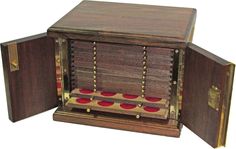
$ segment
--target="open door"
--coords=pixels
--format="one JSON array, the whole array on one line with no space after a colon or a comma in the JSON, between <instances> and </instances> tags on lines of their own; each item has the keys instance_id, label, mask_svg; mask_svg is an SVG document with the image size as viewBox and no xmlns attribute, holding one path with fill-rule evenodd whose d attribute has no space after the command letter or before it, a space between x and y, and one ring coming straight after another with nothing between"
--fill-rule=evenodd
<instances>
[{"instance_id":1,"label":"open door","mask_svg":"<svg viewBox=\"0 0 236 149\"><path fill-rule=\"evenodd\" d=\"M184 82L183 101L182 105L181 118L182 123L200 137L213 147L225 146L228 119L229 113L233 79L234 71L234 64L233 64L222 59L191 43L189 43L185 52L185 61Z\"/></svg>"},{"instance_id":2,"label":"open door","mask_svg":"<svg viewBox=\"0 0 236 149\"><path fill-rule=\"evenodd\" d=\"M14 122L45 111L55 107L58 103L56 89L55 62L55 55L54 40L50 38L45 34L42 34L34 36L1 44L1 48L3 64L6 93L7 98L8 110L10 120Z\"/></svg>"}]
</instances>

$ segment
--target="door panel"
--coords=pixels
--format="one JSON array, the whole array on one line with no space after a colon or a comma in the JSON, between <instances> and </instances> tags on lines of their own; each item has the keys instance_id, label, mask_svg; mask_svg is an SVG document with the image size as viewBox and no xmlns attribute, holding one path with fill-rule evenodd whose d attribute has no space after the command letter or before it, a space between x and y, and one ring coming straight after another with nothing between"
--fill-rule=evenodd
<instances>
[{"instance_id":1,"label":"door panel","mask_svg":"<svg viewBox=\"0 0 236 149\"><path fill-rule=\"evenodd\" d=\"M3 64L5 84L7 97L8 108L9 116L10 120L14 122L45 111L57 106L58 104L56 89L55 62L55 57L54 40L46 36L45 34L38 35L1 44L1 48ZM19 69L17 70L10 69L10 67L19 67ZM18 56L12 55L13 51L18 51L14 53ZM17 60L13 60L15 56L19 63L17 66Z\"/></svg>"},{"instance_id":2,"label":"door panel","mask_svg":"<svg viewBox=\"0 0 236 149\"><path fill-rule=\"evenodd\" d=\"M182 107L181 116L181 120L184 125L190 129L204 140L209 144L214 147L225 145L225 141L226 135L230 101L232 89L233 76L234 72L234 64L228 62L220 58L191 43L189 43L187 48L185 52L185 62L183 100Z\"/></svg>"}]
</instances>

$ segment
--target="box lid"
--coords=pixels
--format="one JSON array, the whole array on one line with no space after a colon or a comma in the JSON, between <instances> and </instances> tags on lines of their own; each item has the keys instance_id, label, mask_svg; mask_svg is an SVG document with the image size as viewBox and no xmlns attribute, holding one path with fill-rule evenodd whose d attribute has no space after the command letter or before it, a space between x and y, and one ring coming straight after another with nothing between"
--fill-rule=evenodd
<instances>
[{"instance_id":1,"label":"box lid","mask_svg":"<svg viewBox=\"0 0 236 149\"><path fill-rule=\"evenodd\" d=\"M190 36L190 33L195 22L196 10L191 8L183 8L160 6L147 5L133 4L127 4L108 2L82 1L82 2L48 29L48 34L51 36L62 36L67 37L69 36L73 38L71 34L75 34L86 35L86 39L89 39L95 36L103 39L105 41L108 36L111 40L111 37L124 38L124 40L141 39L151 38L153 40L151 42L163 41L170 42L186 42Z\"/></svg>"}]
</instances>

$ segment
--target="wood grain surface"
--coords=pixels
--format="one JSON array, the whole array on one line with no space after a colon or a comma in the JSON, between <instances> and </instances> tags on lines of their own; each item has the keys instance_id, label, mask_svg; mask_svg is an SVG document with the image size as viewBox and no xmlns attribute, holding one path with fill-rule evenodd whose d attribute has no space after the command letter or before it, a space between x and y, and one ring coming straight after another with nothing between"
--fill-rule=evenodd
<instances>
[{"instance_id":1,"label":"wood grain surface","mask_svg":"<svg viewBox=\"0 0 236 149\"><path fill-rule=\"evenodd\" d=\"M112 92L133 94L137 95L141 95L141 86L143 70L143 47L135 45L102 43L98 42L96 45L97 77L97 89L101 91L108 91ZM173 57L173 49L167 48L147 47L147 63L146 86L146 95L149 96L158 97L168 99L170 99L170 89L171 91L170 82L172 77ZM93 89L93 84L93 42L84 41L76 40L71 40L71 68L72 88L82 88Z\"/></svg>"},{"instance_id":2,"label":"wood grain surface","mask_svg":"<svg viewBox=\"0 0 236 149\"><path fill-rule=\"evenodd\" d=\"M234 66L232 63L228 62L193 44L189 43L188 47L186 50L185 62L184 83L183 97L181 117L182 122L195 133L212 146L215 147L220 146L225 144L225 140L227 128L225 125L227 125L229 107L230 103L231 90L232 90L231 86L233 74L233 70ZM212 108L208 104L208 92L212 85L216 86L221 92L220 99L220 105L218 111Z\"/></svg>"},{"instance_id":3,"label":"wood grain surface","mask_svg":"<svg viewBox=\"0 0 236 149\"><path fill-rule=\"evenodd\" d=\"M57 121L74 123L102 127L117 129L124 130L140 132L145 133L155 134L169 136L175 137L179 137L180 133L181 126L179 126L177 121L168 119L167 120L163 120L144 118L137 119L132 116L126 116L118 114L114 114L103 112L96 112L94 111L90 113L87 113L83 110L77 110L71 111L67 109L63 109L59 107L53 116L53 119Z\"/></svg>"},{"instance_id":4,"label":"wood grain surface","mask_svg":"<svg viewBox=\"0 0 236 149\"><path fill-rule=\"evenodd\" d=\"M23 39L12 41L1 45L1 49L3 62L4 74L6 89L8 108L9 116L10 120L14 122L28 117L56 107L58 104L56 89L56 79L54 41L53 39L46 36L46 34L41 34L39 35ZM19 64L19 70L17 71L11 72L9 68L8 44L15 43L17 44Z\"/></svg>"},{"instance_id":5,"label":"wood grain surface","mask_svg":"<svg viewBox=\"0 0 236 149\"><path fill-rule=\"evenodd\" d=\"M186 42L191 34L191 30L195 22L196 10L192 8L186 8L168 7L147 5L129 4L116 3L106 2L83 1L76 7L66 15L48 29L48 34L55 37L64 36L64 37L74 39L75 35L79 40L82 34L85 38L83 39L91 40L95 37L97 40L101 40L105 41L107 39L119 41L123 40L123 42L130 42L128 41L137 42L144 41L148 42L147 38L150 42L154 43L159 41L172 42Z\"/></svg>"}]
</instances>

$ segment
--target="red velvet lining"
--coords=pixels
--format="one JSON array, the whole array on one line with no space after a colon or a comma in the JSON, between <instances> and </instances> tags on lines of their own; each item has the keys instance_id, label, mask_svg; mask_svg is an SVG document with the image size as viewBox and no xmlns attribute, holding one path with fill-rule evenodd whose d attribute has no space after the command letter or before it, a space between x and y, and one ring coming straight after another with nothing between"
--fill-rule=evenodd
<instances>
[{"instance_id":1,"label":"red velvet lining","mask_svg":"<svg viewBox=\"0 0 236 149\"><path fill-rule=\"evenodd\" d=\"M77 97L76 102L83 104L86 104L91 102L92 101L88 98L78 98Z\"/></svg>"},{"instance_id":2,"label":"red velvet lining","mask_svg":"<svg viewBox=\"0 0 236 149\"><path fill-rule=\"evenodd\" d=\"M133 104L121 103L120 106L121 108L126 109L132 109L136 107L137 106Z\"/></svg>"},{"instance_id":3,"label":"red velvet lining","mask_svg":"<svg viewBox=\"0 0 236 149\"><path fill-rule=\"evenodd\" d=\"M57 88L61 88L62 87L61 82L57 82Z\"/></svg>"},{"instance_id":4,"label":"red velvet lining","mask_svg":"<svg viewBox=\"0 0 236 149\"><path fill-rule=\"evenodd\" d=\"M150 112L156 112L160 110L161 109L157 107L153 107L145 106L144 109L145 111Z\"/></svg>"},{"instance_id":5,"label":"red velvet lining","mask_svg":"<svg viewBox=\"0 0 236 149\"><path fill-rule=\"evenodd\" d=\"M125 94L123 94L123 97L129 99L134 99L138 97L138 95Z\"/></svg>"},{"instance_id":6,"label":"red velvet lining","mask_svg":"<svg viewBox=\"0 0 236 149\"><path fill-rule=\"evenodd\" d=\"M146 100L152 102L157 102L161 100L161 98L153 97L145 97Z\"/></svg>"},{"instance_id":7,"label":"red velvet lining","mask_svg":"<svg viewBox=\"0 0 236 149\"><path fill-rule=\"evenodd\" d=\"M93 90L85 89L80 89L79 91L84 94L89 94L93 93Z\"/></svg>"},{"instance_id":8,"label":"red velvet lining","mask_svg":"<svg viewBox=\"0 0 236 149\"><path fill-rule=\"evenodd\" d=\"M97 103L101 106L106 106L104 107L110 106L114 104L114 102L108 101L100 101Z\"/></svg>"},{"instance_id":9,"label":"red velvet lining","mask_svg":"<svg viewBox=\"0 0 236 149\"><path fill-rule=\"evenodd\" d=\"M102 93L101 91L101 95L106 96L113 96L117 93L103 91Z\"/></svg>"}]
</instances>

